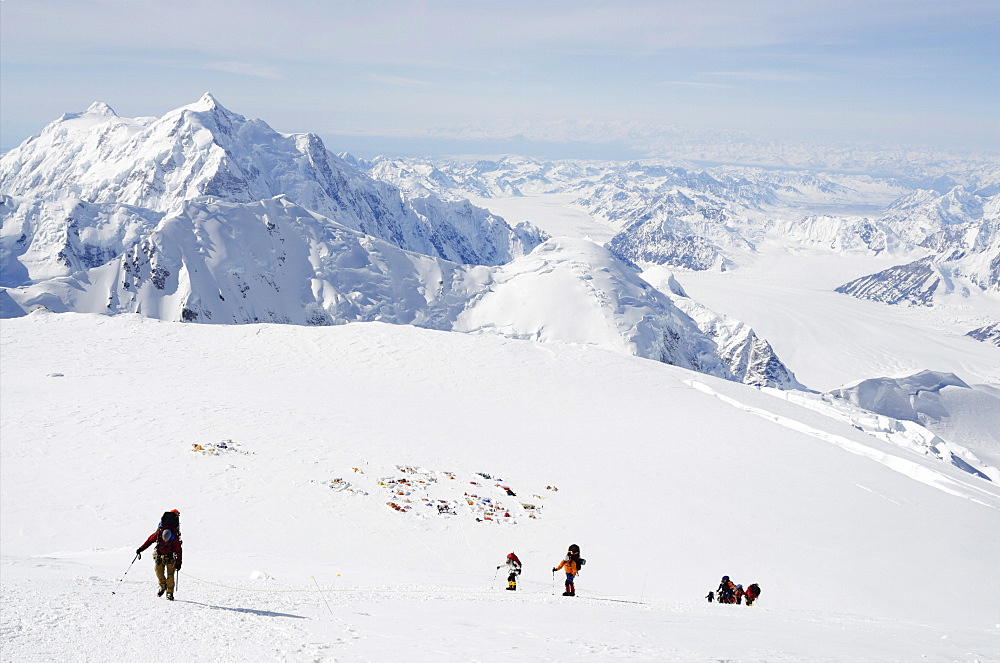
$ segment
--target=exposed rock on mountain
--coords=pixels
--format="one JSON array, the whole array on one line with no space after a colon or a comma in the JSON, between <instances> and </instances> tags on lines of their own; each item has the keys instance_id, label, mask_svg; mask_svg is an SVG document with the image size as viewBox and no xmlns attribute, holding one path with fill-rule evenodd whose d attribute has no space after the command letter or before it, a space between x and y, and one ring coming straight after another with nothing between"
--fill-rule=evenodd
<instances>
[{"instance_id":1,"label":"exposed rock on mountain","mask_svg":"<svg viewBox=\"0 0 1000 663\"><path fill-rule=\"evenodd\" d=\"M627 231L614 236L608 244L608 248L618 257L630 264L638 266L644 264L664 265L694 270L718 269L724 272L728 262L711 242L703 237L695 235L681 235L662 226L654 227L644 225L633 232Z\"/></svg>"},{"instance_id":2,"label":"exposed rock on mountain","mask_svg":"<svg viewBox=\"0 0 1000 663\"><path fill-rule=\"evenodd\" d=\"M941 285L942 277L934 262L933 256L929 256L908 264L895 266L871 275L859 278L836 288L837 292L888 304L932 305L935 292Z\"/></svg>"},{"instance_id":3,"label":"exposed rock on mountain","mask_svg":"<svg viewBox=\"0 0 1000 663\"><path fill-rule=\"evenodd\" d=\"M3 224L0 234L0 263L2 270L0 285L10 287L70 274L104 264L112 260L155 228L164 215L160 212L116 203L91 203L72 197L50 200L35 199L25 200L0 195L0 218Z\"/></svg>"},{"instance_id":4,"label":"exposed rock on mountain","mask_svg":"<svg viewBox=\"0 0 1000 663\"><path fill-rule=\"evenodd\" d=\"M1000 348L1000 323L993 323L970 331L967 335L978 340L996 345Z\"/></svg>"}]
</instances>

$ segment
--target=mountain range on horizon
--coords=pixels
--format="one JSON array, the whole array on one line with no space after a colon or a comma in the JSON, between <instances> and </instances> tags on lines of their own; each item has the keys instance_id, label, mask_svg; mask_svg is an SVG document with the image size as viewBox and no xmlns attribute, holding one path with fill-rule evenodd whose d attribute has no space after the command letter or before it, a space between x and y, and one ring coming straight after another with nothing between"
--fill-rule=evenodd
<instances>
[{"instance_id":1,"label":"mountain range on horizon","mask_svg":"<svg viewBox=\"0 0 1000 663\"><path fill-rule=\"evenodd\" d=\"M4 315L19 315L40 305L56 311L131 312L167 320L218 323L336 324L353 321L378 321L465 332L489 330L519 338L593 344L762 386L801 387L767 342L745 326L715 325L710 336L632 269L596 244L553 239L527 222L511 227L501 218L464 200L406 195L391 184L375 180L327 150L315 135L281 135L259 120L246 120L207 95L197 102L155 118L121 119L105 104L95 103L84 113L65 115L0 161Z\"/></svg>"},{"instance_id":2,"label":"mountain range on horizon","mask_svg":"<svg viewBox=\"0 0 1000 663\"><path fill-rule=\"evenodd\" d=\"M737 166L704 167L655 159L625 163L540 160L518 156L494 159L447 158L427 159L376 159L358 163L378 179L393 183L414 197L430 194L457 199L561 194L573 197L573 203L614 231L607 247L618 257L642 268L659 264L686 270L727 270L738 266L763 243L776 241L800 249L899 257L901 262L895 267L842 284L839 292L889 304L928 305L947 297L962 297L971 290L1000 293L1000 166L975 168L921 184L925 189L897 178L854 173L766 169Z\"/></svg>"}]
</instances>

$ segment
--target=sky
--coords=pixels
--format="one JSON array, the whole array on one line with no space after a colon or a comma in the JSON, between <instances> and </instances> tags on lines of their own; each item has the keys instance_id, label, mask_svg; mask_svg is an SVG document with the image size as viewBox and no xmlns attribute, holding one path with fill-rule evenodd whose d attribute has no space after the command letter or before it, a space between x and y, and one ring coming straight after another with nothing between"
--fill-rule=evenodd
<instances>
[{"instance_id":1,"label":"sky","mask_svg":"<svg viewBox=\"0 0 1000 663\"><path fill-rule=\"evenodd\" d=\"M764 137L800 141L1000 149L1000 4L993 0L771 0L765 3L730 0L523 1L243 0L150 2L146 0L0 0L0 149L9 150L63 113L81 111L94 101L105 101L122 116L161 115L210 91L227 107L247 117L259 117L281 132L318 132L333 150L364 144L383 153L473 151L507 141L633 148L651 131L673 126L683 130L748 131Z\"/></svg>"}]
</instances>

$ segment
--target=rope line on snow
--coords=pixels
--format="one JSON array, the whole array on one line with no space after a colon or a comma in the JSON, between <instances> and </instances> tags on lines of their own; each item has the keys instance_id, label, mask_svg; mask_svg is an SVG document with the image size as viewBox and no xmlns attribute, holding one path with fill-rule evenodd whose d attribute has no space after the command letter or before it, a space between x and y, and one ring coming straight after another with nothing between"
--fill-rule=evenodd
<instances>
[{"instance_id":1,"label":"rope line on snow","mask_svg":"<svg viewBox=\"0 0 1000 663\"><path fill-rule=\"evenodd\" d=\"M381 593L421 593L425 594L442 593L477 594L488 593L495 593L491 590L459 589L444 589L440 590L418 589L363 588L356 587L352 588L331 588L321 589L322 592L358 592ZM236 587L206 580L196 577L189 573L184 574L198 582L237 591L276 593L314 593L315 589L269 589ZM537 593L542 590L522 592L525 593Z\"/></svg>"},{"instance_id":2,"label":"rope line on snow","mask_svg":"<svg viewBox=\"0 0 1000 663\"><path fill-rule=\"evenodd\" d=\"M444 589L440 590L420 589L364 588L335 588L321 588L319 592L361 592L391 594L438 594L445 593L474 595L479 594L494 594L500 589ZM206 580L185 572L186 576L198 582L235 591L270 593L315 593L315 589L281 589L236 587ZM586 594L591 596L582 596L582 598L594 598L629 603L646 604L642 602L630 601L618 598L619 595L606 595L587 590ZM519 590L520 594L534 594L547 593L551 591L549 587L543 586L539 589L523 591ZM311 576L315 580L315 576Z\"/></svg>"}]
</instances>

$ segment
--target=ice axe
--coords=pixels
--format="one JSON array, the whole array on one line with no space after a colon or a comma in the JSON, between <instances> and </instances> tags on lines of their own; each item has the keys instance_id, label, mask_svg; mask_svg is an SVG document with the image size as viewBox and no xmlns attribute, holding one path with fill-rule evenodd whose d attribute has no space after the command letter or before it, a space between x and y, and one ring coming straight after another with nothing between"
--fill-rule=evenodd
<instances>
[{"instance_id":1,"label":"ice axe","mask_svg":"<svg viewBox=\"0 0 1000 663\"><path fill-rule=\"evenodd\" d=\"M123 575L119 582L120 583L122 582L136 560L140 558L140 554L137 552L135 556ZM112 594L117 594L113 589Z\"/></svg>"}]
</instances>

